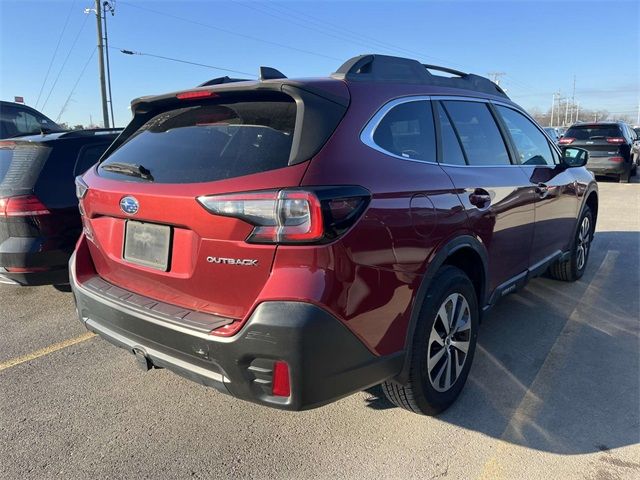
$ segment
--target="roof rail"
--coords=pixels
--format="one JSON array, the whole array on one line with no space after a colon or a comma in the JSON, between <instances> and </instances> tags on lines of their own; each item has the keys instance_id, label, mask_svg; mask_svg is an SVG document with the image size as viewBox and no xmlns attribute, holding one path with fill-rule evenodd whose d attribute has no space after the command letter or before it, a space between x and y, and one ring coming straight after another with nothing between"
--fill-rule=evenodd
<instances>
[{"instance_id":1,"label":"roof rail","mask_svg":"<svg viewBox=\"0 0 640 480\"><path fill-rule=\"evenodd\" d=\"M348 59L331 77L352 81L398 83L421 84L470 90L508 98L505 92L497 85L484 77L444 67L426 64L422 64L416 60L406 58L375 54L367 54ZM440 71L455 76L451 77L432 74L429 70Z\"/></svg>"},{"instance_id":2,"label":"roof rail","mask_svg":"<svg viewBox=\"0 0 640 480\"><path fill-rule=\"evenodd\" d=\"M228 76L223 76L225 77L220 77L212 79L201 84L197 86L199 87L210 86L229 83L248 81L250 81L249 79L245 79L231 78Z\"/></svg>"}]
</instances>

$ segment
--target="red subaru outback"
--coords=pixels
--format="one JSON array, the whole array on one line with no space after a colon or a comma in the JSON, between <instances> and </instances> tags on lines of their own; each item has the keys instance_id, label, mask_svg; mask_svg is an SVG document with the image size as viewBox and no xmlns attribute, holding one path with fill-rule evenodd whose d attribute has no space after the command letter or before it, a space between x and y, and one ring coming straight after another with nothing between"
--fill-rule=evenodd
<instances>
[{"instance_id":1,"label":"red subaru outback","mask_svg":"<svg viewBox=\"0 0 640 480\"><path fill-rule=\"evenodd\" d=\"M541 128L497 86L485 78L395 57L367 55L351 59L329 78L289 80L274 69L264 69L259 81L212 82L194 90L137 99L132 104L134 119L104 155L100 163L76 181L84 228L69 268L79 316L89 330L135 354L143 368L162 367L245 400L289 410L314 408L381 382L391 402L418 413L434 414L448 407L460 393L471 367L481 316L501 297L521 287L531 278L547 271L556 278L572 281L581 277L586 267L598 209L598 192L593 177L584 167L588 154L580 149L559 150Z\"/></svg>"}]
</instances>

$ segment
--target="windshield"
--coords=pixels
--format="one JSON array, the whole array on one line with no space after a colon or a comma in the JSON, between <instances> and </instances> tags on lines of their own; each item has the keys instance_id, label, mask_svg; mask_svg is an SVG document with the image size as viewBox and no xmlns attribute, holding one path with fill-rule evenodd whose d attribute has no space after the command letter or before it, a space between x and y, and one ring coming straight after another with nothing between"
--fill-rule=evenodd
<instances>
[{"instance_id":1,"label":"windshield","mask_svg":"<svg viewBox=\"0 0 640 480\"><path fill-rule=\"evenodd\" d=\"M259 100L198 104L163 112L150 119L105 160L100 164L100 176L123 179L123 174L130 181L153 181L157 183L190 183L211 181L236 177L288 166L296 117L296 105L292 98L278 93ZM136 172L149 172L145 176Z\"/></svg>"},{"instance_id":2,"label":"windshield","mask_svg":"<svg viewBox=\"0 0 640 480\"><path fill-rule=\"evenodd\" d=\"M20 136L43 133L41 131L52 132L63 131L64 129L43 115L31 109L18 106L19 105L6 105L0 104L0 138L10 138Z\"/></svg>"}]
</instances>

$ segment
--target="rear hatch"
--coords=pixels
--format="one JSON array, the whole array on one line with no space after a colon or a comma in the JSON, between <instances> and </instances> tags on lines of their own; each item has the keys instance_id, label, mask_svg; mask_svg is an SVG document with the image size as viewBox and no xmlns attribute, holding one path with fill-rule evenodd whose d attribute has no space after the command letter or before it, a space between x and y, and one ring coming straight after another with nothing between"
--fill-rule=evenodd
<instances>
[{"instance_id":1,"label":"rear hatch","mask_svg":"<svg viewBox=\"0 0 640 480\"><path fill-rule=\"evenodd\" d=\"M296 87L281 86L277 88L243 91L237 87L219 91L201 90L160 97L137 104L134 121L108 151L103 162L82 177L88 188L82 201L86 234L90 251L97 273L106 280L129 291L180 307L240 319L249 312L269 276L276 248L275 244L246 242L255 227L240 218L223 215L213 215L197 197L243 192L270 191L299 185L310 158L323 146L346 111L346 104ZM260 215L260 202L243 204L245 217ZM238 206L227 194L226 200L215 205L223 211Z\"/></svg>"},{"instance_id":2,"label":"rear hatch","mask_svg":"<svg viewBox=\"0 0 640 480\"><path fill-rule=\"evenodd\" d=\"M623 161L619 159L625 155L625 148L628 150L625 139L620 128L617 124L585 124L571 126L559 143L562 146L572 146L583 148L589 151L589 164L608 163L612 157L614 161Z\"/></svg>"},{"instance_id":3,"label":"rear hatch","mask_svg":"<svg viewBox=\"0 0 640 480\"><path fill-rule=\"evenodd\" d=\"M25 255L32 249L34 254L42 249L42 245L34 245L32 240L42 236L51 227L50 212L33 193L35 184L50 153L51 149L43 144L29 141L14 140L10 141L0 141L0 267L8 267L14 270L24 268L30 260Z\"/></svg>"}]
</instances>

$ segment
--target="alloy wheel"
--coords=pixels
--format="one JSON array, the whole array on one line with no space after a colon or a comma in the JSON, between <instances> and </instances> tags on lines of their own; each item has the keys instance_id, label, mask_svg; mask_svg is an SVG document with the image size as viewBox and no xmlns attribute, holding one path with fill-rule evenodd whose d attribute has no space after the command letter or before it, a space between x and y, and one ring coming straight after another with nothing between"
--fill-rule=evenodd
<instances>
[{"instance_id":1,"label":"alloy wheel","mask_svg":"<svg viewBox=\"0 0 640 480\"><path fill-rule=\"evenodd\" d=\"M582 221L578 235L577 247L576 256L576 266L578 270L582 270L585 265L589 250L591 237L590 232L590 221L588 216L585 216Z\"/></svg>"},{"instance_id":2,"label":"alloy wheel","mask_svg":"<svg viewBox=\"0 0 640 480\"><path fill-rule=\"evenodd\" d=\"M445 392L453 386L460 376L467 360L471 337L471 315L469 306L465 297L459 293L453 293L444 300L439 309L432 327L428 342L427 355L427 374L432 387L439 392Z\"/></svg>"}]
</instances>

